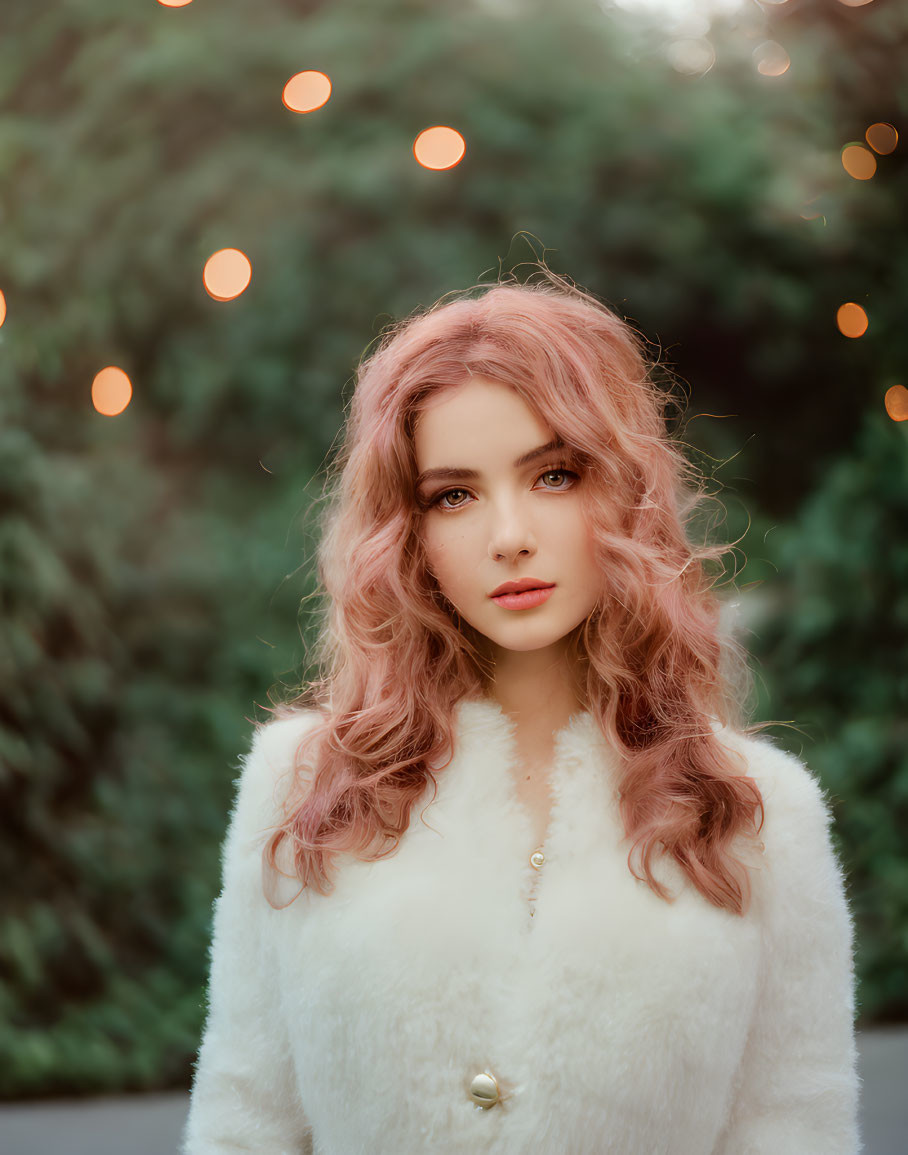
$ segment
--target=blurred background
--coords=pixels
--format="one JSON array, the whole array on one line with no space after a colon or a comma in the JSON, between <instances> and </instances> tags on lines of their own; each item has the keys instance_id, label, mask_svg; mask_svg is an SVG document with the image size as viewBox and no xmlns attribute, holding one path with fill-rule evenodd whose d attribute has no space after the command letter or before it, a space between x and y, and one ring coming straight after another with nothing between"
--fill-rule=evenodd
<instances>
[{"instance_id":1,"label":"blurred background","mask_svg":"<svg viewBox=\"0 0 908 1155\"><path fill-rule=\"evenodd\" d=\"M187 1089L204 1015L211 913L234 778L261 707L304 681L315 504L360 357L385 324L452 291L541 260L596 293L646 334L686 406L682 432L728 511L718 535L736 539L742 640L754 654L758 717L794 722L772 732L807 761L828 790L856 923L861 1029L908 1021L908 598L908 164L901 134L908 110L908 5L894 0L320 0L70 0L52 5L0 2L0 629L0 868L0 1098Z\"/></svg>"}]
</instances>

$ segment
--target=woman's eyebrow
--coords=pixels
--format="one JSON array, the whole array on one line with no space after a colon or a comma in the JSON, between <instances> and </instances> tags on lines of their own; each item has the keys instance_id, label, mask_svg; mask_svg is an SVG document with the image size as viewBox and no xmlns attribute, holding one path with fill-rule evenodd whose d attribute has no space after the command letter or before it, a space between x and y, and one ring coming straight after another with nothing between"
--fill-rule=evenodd
<instances>
[{"instance_id":1,"label":"woman's eyebrow","mask_svg":"<svg viewBox=\"0 0 908 1155\"><path fill-rule=\"evenodd\" d=\"M418 477L416 483L417 487L430 480L444 480L475 479L481 475L475 470L461 467L442 467L423 471ZM556 438L546 444L531 450L519 457L513 464L513 468L518 469L542 456L559 449L564 448L564 443L560 438Z\"/></svg>"}]
</instances>

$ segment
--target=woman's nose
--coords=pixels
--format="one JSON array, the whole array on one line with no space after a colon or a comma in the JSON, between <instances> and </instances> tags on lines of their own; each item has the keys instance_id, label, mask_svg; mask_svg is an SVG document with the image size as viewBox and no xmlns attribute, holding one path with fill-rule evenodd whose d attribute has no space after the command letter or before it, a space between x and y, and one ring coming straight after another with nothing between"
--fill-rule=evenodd
<instances>
[{"instance_id":1,"label":"woman's nose","mask_svg":"<svg viewBox=\"0 0 908 1155\"><path fill-rule=\"evenodd\" d=\"M536 547L535 538L526 511L521 510L518 502L511 500L498 504L490 515L491 521L489 536L490 554L494 557L502 556L511 557L525 551L534 552Z\"/></svg>"}]
</instances>

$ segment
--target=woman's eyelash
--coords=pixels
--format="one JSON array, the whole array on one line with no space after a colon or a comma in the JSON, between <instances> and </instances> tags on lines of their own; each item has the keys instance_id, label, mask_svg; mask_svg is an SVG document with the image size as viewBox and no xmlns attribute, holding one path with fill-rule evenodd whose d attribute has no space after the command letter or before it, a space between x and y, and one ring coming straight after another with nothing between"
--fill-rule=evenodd
<instances>
[{"instance_id":1,"label":"woman's eyelash","mask_svg":"<svg viewBox=\"0 0 908 1155\"><path fill-rule=\"evenodd\" d=\"M552 464L539 471L537 475L537 481L546 474L555 472L562 473L578 478L578 473L574 470L570 469L566 463ZM446 496L453 492L464 492L464 487L457 486L448 488L427 501L425 505L429 508L439 505ZM452 510L461 506L447 507L441 505L442 509L447 508ZM565 487L555 487L553 491L557 491L562 488L569 488Z\"/></svg>"}]
</instances>

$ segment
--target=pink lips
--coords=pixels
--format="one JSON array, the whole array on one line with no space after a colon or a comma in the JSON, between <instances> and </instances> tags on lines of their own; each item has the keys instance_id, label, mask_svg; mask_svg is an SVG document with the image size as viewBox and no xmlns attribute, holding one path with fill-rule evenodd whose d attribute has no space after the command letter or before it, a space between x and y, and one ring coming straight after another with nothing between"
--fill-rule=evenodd
<instances>
[{"instance_id":1,"label":"pink lips","mask_svg":"<svg viewBox=\"0 0 908 1155\"><path fill-rule=\"evenodd\" d=\"M496 604L505 608L515 610L533 608L547 601L554 591L554 585L543 588L538 587L519 592L507 592L492 598Z\"/></svg>"},{"instance_id":2,"label":"pink lips","mask_svg":"<svg viewBox=\"0 0 908 1155\"><path fill-rule=\"evenodd\" d=\"M500 585L494 590L490 596L495 598L503 594L516 593L520 593L531 590L553 587L554 583L550 583L543 580L528 576L515 581L508 581Z\"/></svg>"}]
</instances>

